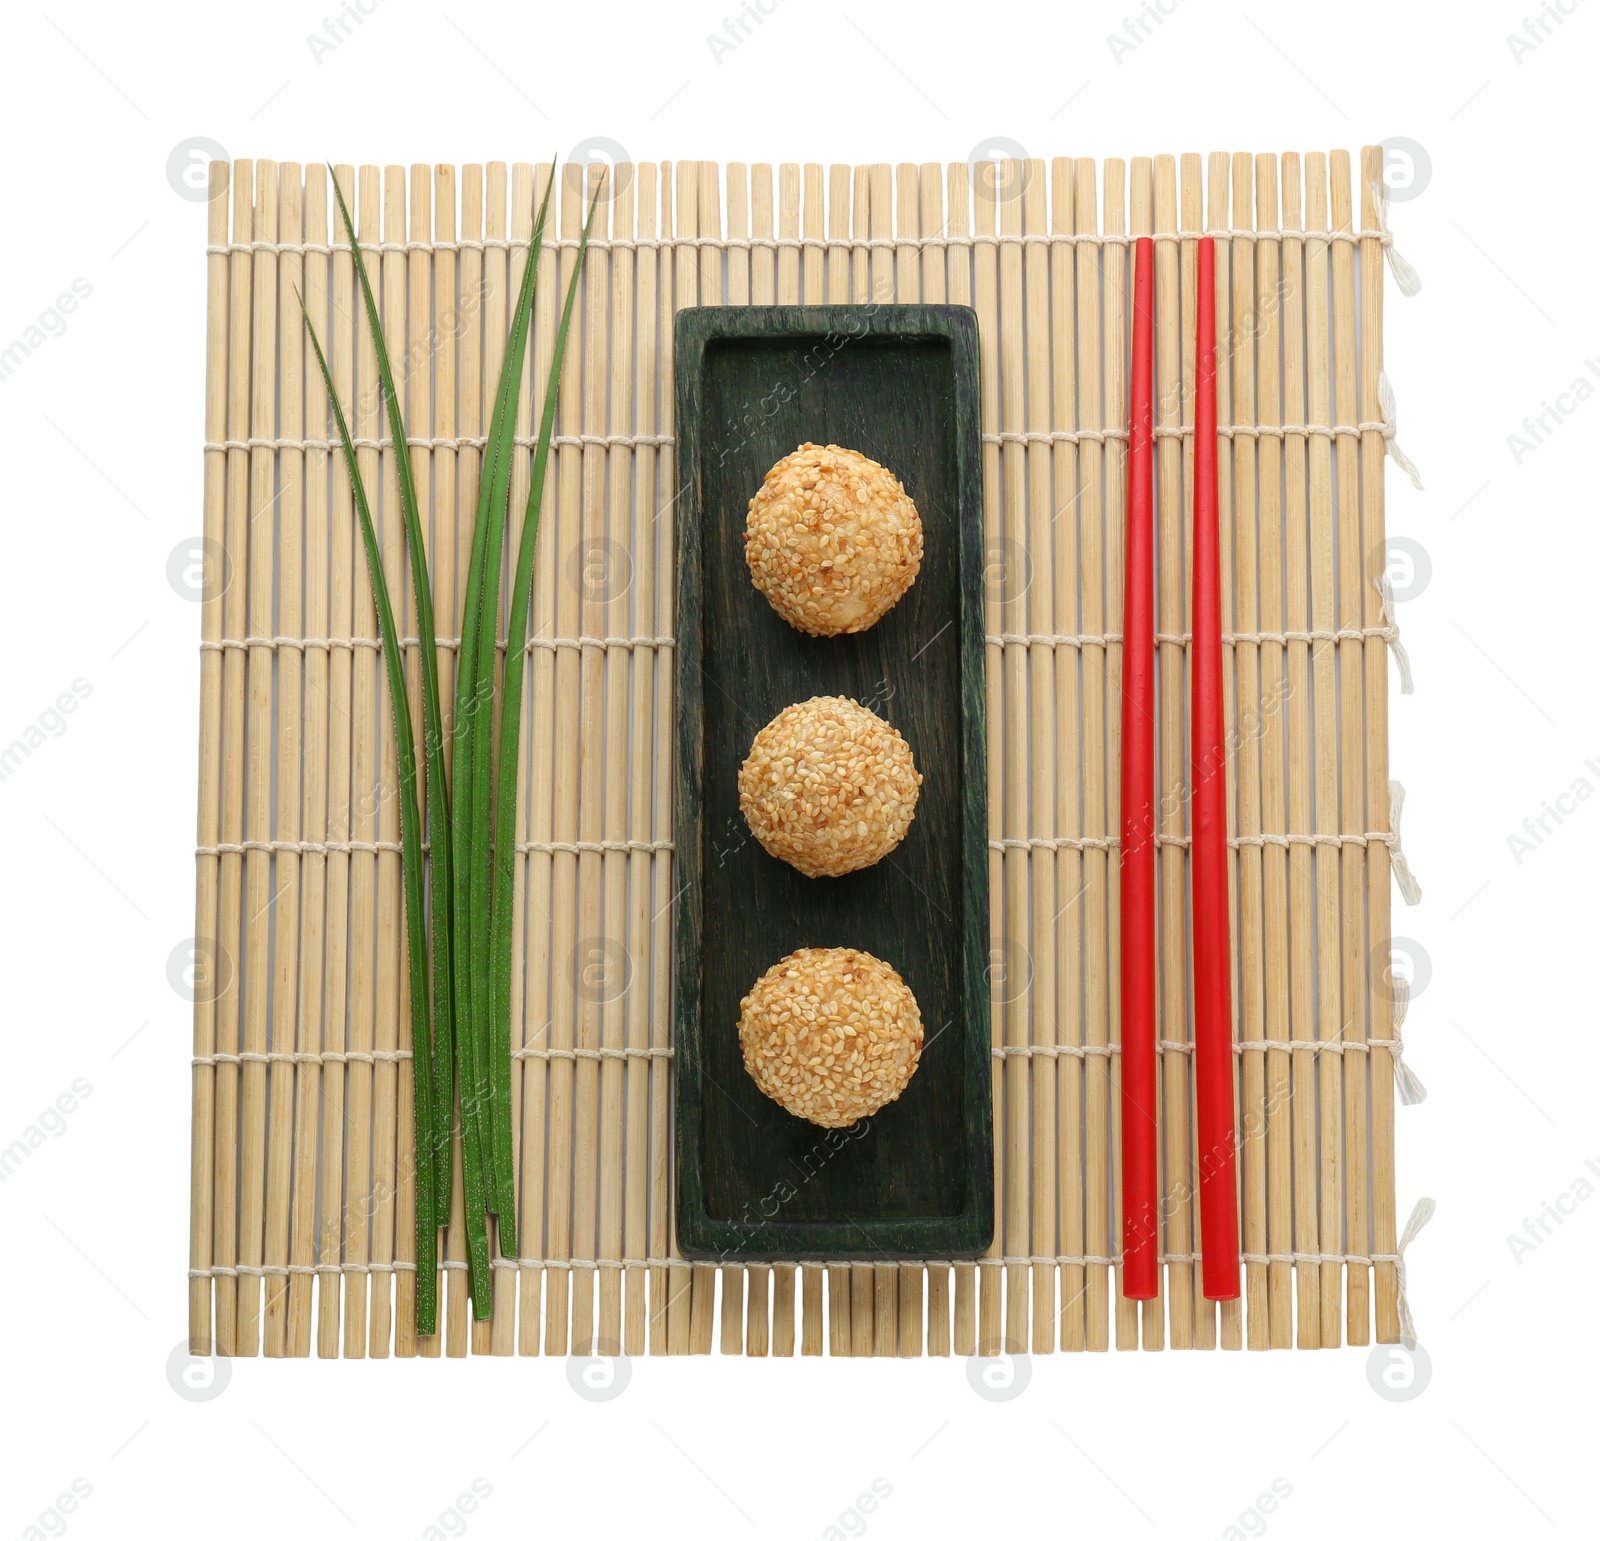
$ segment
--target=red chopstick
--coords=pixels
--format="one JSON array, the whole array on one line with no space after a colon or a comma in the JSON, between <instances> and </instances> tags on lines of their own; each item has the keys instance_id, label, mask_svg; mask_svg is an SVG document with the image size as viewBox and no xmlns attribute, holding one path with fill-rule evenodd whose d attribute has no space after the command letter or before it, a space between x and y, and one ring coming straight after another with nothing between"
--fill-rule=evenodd
<instances>
[{"instance_id":1,"label":"red chopstick","mask_svg":"<svg viewBox=\"0 0 1600 1541\"><path fill-rule=\"evenodd\" d=\"M1156 1299L1158 1270L1156 1090L1154 767L1154 677L1153 518L1151 431L1153 416L1153 240L1141 237L1136 241L1131 382L1122 698L1120 985L1122 1050L1121 1097L1123 1295L1130 1299Z\"/></svg>"},{"instance_id":2,"label":"red chopstick","mask_svg":"<svg viewBox=\"0 0 1600 1541\"><path fill-rule=\"evenodd\" d=\"M1220 565L1217 478L1214 242L1208 236L1198 241L1192 632L1191 775L1191 896L1193 916L1194 1037L1203 1295L1211 1301L1239 1297L1239 1242L1236 1179L1230 969L1231 952L1227 856L1226 761L1223 714Z\"/></svg>"}]
</instances>

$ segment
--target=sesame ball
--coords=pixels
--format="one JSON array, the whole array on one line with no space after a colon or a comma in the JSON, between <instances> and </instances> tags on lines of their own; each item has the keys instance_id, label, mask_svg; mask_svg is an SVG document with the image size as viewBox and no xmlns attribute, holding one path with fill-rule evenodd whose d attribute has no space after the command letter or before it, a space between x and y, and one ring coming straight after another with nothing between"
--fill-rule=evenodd
<instances>
[{"instance_id":1,"label":"sesame ball","mask_svg":"<svg viewBox=\"0 0 1600 1541\"><path fill-rule=\"evenodd\" d=\"M850 449L806 443L774 465L748 506L745 553L754 585L792 626L813 636L831 636L867 630L901 599L919 574L923 551L923 531L918 511L897 477L881 465Z\"/></svg>"},{"instance_id":2,"label":"sesame ball","mask_svg":"<svg viewBox=\"0 0 1600 1541\"><path fill-rule=\"evenodd\" d=\"M840 876L875 864L902 841L914 816L922 777L901 734L869 709L846 697L820 696L785 708L757 734L739 773L740 806L751 829L768 853L790 863L808 877Z\"/></svg>"},{"instance_id":3,"label":"sesame ball","mask_svg":"<svg viewBox=\"0 0 1600 1541\"><path fill-rule=\"evenodd\" d=\"M852 948L802 948L788 955L764 974L742 1001L739 1033L746 1069L764 1092L793 1114L823 1127L847 1127L899 1097L918 1066L924 1029L915 997L894 968L869 954Z\"/></svg>"}]
</instances>

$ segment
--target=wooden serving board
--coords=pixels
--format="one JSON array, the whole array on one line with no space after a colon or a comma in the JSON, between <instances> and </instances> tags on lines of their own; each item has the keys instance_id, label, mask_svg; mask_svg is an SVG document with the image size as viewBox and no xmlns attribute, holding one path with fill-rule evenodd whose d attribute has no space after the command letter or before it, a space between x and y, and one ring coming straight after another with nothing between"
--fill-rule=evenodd
<instances>
[{"instance_id":1,"label":"wooden serving board","mask_svg":"<svg viewBox=\"0 0 1600 1541\"><path fill-rule=\"evenodd\" d=\"M975 313L952 305L693 307L676 317L677 400L681 464L678 553L677 1000L677 1237L685 1256L739 1258L954 1256L986 1248L993 1235L993 1147L988 990L988 902L978 340ZM789 626L751 584L742 545L748 501L774 462L806 441L854 448L893 470L916 503L924 524L924 566L909 593L875 626L853 637L811 638ZM926 1033L921 1065L901 1098L849 1130L825 1130L784 1112L745 1073L737 1035L740 1001L761 974L796 947L854 945L894 965L917 997ZM839 879L810 879L763 851L740 813L736 778L754 735L784 707L817 695L845 695L868 705L903 733L924 776L916 816L904 843L875 866Z\"/></svg>"}]
</instances>

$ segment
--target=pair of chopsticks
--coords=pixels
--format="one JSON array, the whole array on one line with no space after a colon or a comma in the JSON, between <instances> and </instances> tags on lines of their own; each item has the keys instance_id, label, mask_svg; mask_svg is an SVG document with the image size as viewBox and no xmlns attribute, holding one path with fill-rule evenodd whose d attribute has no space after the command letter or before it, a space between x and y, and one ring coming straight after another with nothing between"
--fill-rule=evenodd
<instances>
[{"instance_id":1,"label":"pair of chopsticks","mask_svg":"<svg viewBox=\"0 0 1600 1541\"><path fill-rule=\"evenodd\" d=\"M1194 986L1194 1060L1203 1296L1214 1301L1239 1298L1239 1281L1227 858L1226 765L1223 713L1220 568L1217 478L1214 243L1208 236L1198 241L1190 746L1192 947ZM1158 1293L1160 1227L1157 1189L1154 700L1153 371L1153 240L1136 240L1124 616L1121 811L1121 932L1123 1295L1131 1299L1154 1299Z\"/></svg>"}]
</instances>

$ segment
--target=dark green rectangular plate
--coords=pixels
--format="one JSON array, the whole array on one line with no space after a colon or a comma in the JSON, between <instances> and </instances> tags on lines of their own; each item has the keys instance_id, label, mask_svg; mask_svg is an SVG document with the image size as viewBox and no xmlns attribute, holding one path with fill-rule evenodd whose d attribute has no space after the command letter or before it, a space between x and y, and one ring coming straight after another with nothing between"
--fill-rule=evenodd
<instances>
[{"instance_id":1,"label":"dark green rectangular plate","mask_svg":"<svg viewBox=\"0 0 1600 1541\"><path fill-rule=\"evenodd\" d=\"M681 476L678 510L678 711L676 971L677 1236L684 1255L703 1258L947 1257L986 1249L993 1233L993 1146L987 961L988 939L978 342L974 312L961 306L859 306L689 308L676 317L677 421ZM776 460L807 441L853 448L892 469L917 504L924 526L924 565L910 592L875 626L855 636L813 639L791 628L752 586L742 550L747 504ZM849 1130L825 1130L790 1115L763 1094L744 1070L737 1035L740 1001L761 974L796 947L847 945L861 948L898 968L918 1000L926 1037L919 1069L900 1098ZM871 868L839 879L809 879L762 850L739 811L736 777L754 736L783 707L816 695L847 695L873 708L904 735L924 776L916 817L902 846Z\"/></svg>"}]
</instances>

